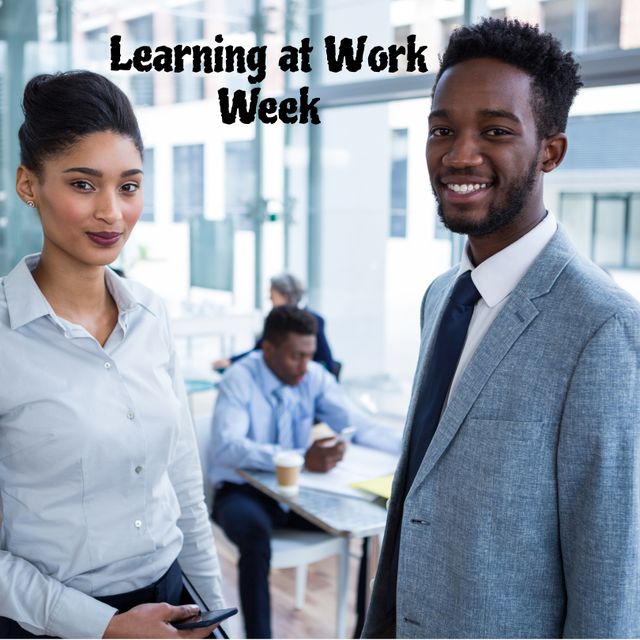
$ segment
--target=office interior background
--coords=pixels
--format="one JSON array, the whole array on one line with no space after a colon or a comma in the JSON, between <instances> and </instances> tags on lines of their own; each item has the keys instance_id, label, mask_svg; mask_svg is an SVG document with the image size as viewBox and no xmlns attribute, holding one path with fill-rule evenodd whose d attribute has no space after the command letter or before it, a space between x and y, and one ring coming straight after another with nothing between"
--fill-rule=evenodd
<instances>
[{"instance_id":1,"label":"office interior background","mask_svg":"<svg viewBox=\"0 0 640 640\"><path fill-rule=\"evenodd\" d=\"M95 0L1 0L0 5L0 275L6 274L24 254L39 250L41 239L37 215L18 200L13 187L19 156L16 132L22 120L20 100L25 81L35 74L82 67L105 74L122 87L134 103L144 137L145 205L143 215L117 265L164 297L185 344L184 358L187 374L205 376L212 359L249 346L268 308L268 278L286 268L308 283L308 305L326 317L328 336L336 358L343 362L343 381L357 390L363 403L375 412L402 415L418 353L420 300L429 281L458 260L464 241L443 228L436 215L424 159L431 86L441 50L453 28L482 16L509 16L540 24L578 54L585 84L573 108L568 127L569 152L561 168L546 177L546 204L566 227L580 250L609 272L618 283L640 299L640 2L633 0ZM222 124L218 103L218 88L250 89L246 73L179 73L110 71L109 38L121 34L123 57L141 45L216 44L215 35L223 35L225 45L268 45L268 74L261 85L263 96L296 96L301 86L310 85L310 96L319 96L321 125ZM323 37L368 37L369 44L403 44L410 33L427 46L428 73L328 71L323 56ZM314 47L311 73L282 73L276 64L280 46L298 43L309 36Z\"/></svg>"}]
</instances>

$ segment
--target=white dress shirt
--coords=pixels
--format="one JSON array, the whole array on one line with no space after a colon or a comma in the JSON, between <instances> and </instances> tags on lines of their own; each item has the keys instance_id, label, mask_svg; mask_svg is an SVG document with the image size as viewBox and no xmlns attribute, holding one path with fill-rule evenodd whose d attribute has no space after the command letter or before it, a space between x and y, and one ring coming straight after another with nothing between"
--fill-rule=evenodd
<instances>
[{"instance_id":1,"label":"white dress shirt","mask_svg":"<svg viewBox=\"0 0 640 640\"><path fill-rule=\"evenodd\" d=\"M104 347L82 327L57 316L30 275L40 259L38 253L22 260L10 274L0 280L0 506L3 519L0 531L0 614L18 622L31 633L67 637L101 637L115 610L92 597L126 592L146 586L160 578L176 558L207 604L213 608L223 605L219 567L204 500L197 447L184 388L178 369L166 310L159 298L143 287L105 269L106 284L120 311L117 324Z\"/></svg>"},{"instance_id":2,"label":"white dress shirt","mask_svg":"<svg viewBox=\"0 0 640 640\"><path fill-rule=\"evenodd\" d=\"M450 397L467 365L490 326L504 306L514 289L557 230L557 222L550 212L544 219L529 232L502 250L487 259L475 268L469 257L467 244L458 271L458 277L467 271L471 270L471 277L481 296L475 307L469 326L466 339L448 395Z\"/></svg>"}]
</instances>

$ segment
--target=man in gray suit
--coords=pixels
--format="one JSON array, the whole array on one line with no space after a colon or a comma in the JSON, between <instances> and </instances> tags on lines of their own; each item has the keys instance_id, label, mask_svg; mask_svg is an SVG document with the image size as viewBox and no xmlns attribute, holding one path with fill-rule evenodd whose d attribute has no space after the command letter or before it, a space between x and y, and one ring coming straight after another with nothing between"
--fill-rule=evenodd
<instances>
[{"instance_id":1,"label":"man in gray suit","mask_svg":"<svg viewBox=\"0 0 640 640\"><path fill-rule=\"evenodd\" d=\"M561 51L557 40L534 27L511 20L486 20L453 33L437 74L429 122L427 165L440 216L449 229L469 236L461 264L435 280L425 294L421 314L421 346L402 455L394 483L382 553L363 637L640 637L640 307L601 270L578 254L543 202L543 176L561 163L567 147L565 131L569 108L580 84L572 55Z\"/></svg>"}]
</instances>

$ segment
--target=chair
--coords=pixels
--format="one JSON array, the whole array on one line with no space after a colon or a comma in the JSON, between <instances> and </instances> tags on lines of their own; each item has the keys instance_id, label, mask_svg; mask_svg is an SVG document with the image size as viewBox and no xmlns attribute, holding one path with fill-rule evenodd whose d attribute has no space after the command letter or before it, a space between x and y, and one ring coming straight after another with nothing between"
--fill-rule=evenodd
<instances>
[{"instance_id":1,"label":"chair","mask_svg":"<svg viewBox=\"0 0 640 640\"><path fill-rule=\"evenodd\" d=\"M346 638L346 612L349 563L349 537L336 536L320 531L308 531L289 529L275 529L271 542L272 557L271 562L271 569L296 568L295 587L295 608L299 610L304 607L308 565L335 555L338 560L338 583L336 587L336 638ZM218 551L234 562L239 560L239 552L235 544L228 539L224 532L216 523L212 522L212 528Z\"/></svg>"},{"instance_id":2,"label":"chair","mask_svg":"<svg viewBox=\"0 0 640 640\"><path fill-rule=\"evenodd\" d=\"M349 567L349 537L336 536L320 531L308 531L289 529L276 529L272 537L271 544L272 557L271 562L271 569L296 568L295 595L295 609L302 609L304 605L308 565L335 555L338 559L338 583L336 587L336 638L346 638L347 591ZM206 453L210 436L210 416L202 416L194 419L194 424L202 467L206 470ZM228 539L224 532L216 523L212 522L212 529L218 551L234 562L239 559L239 552L235 544ZM205 476L205 493L209 507L211 506L207 480Z\"/></svg>"}]
</instances>

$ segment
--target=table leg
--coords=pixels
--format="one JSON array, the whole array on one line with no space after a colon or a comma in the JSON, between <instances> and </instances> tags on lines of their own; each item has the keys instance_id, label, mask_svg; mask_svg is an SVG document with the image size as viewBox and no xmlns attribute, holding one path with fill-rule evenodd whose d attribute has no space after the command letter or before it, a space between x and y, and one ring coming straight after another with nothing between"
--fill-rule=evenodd
<instances>
[{"instance_id":1,"label":"table leg","mask_svg":"<svg viewBox=\"0 0 640 640\"><path fill-rule=\"evenodd\" d=\"M373 581L376 573L379 560L381 541L381 535L374 535L369 538L369 548L367 568L366 591L366 607L368 607L371 597Z\"/></svg>"},{"instance_id":2,"label":"table leg","mask_svg":"<svg viewBox=\"0 0 640 640\"><path fill-rule=\"evenodd\" d=\"M359 566L357 590L356 611L356 624L353 636L355 638L360 638L364 626L364 622L368 603L367 590L368 562L368 558L369 538L363 538L362 543L362 552Z\"/></svg>"},{"instance_id":3,"label":"table leg","mask_svg":"<svg viewBox=\"0 0 640 640\"><path fill-rule=\"evenodd\" d=\"M349 567L349 547L350 537L343 537L344 548L343 552L338 555L338 577L336 611L336 638L346 638L347 598L348 581Z\"/></svg>"}]
</instances>

